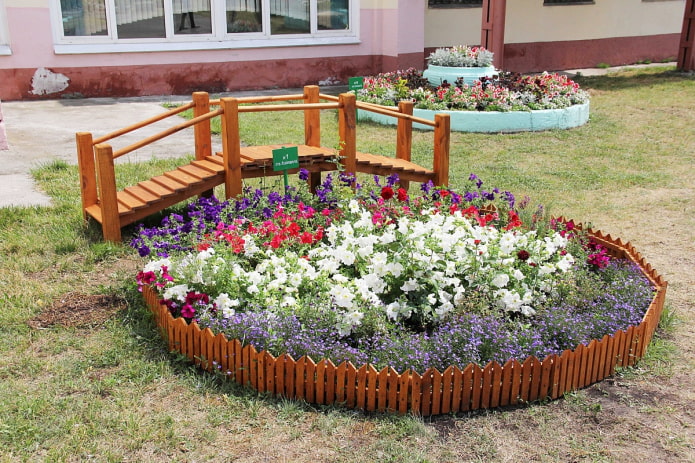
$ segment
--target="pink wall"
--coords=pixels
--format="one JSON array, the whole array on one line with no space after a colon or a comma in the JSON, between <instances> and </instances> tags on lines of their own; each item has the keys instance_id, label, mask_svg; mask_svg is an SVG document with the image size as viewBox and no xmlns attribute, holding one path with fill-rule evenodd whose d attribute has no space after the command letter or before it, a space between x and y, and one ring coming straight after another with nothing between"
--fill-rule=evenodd
<instances>
[{"instance_id":1,"label":"pink wall","mask_svg":"<svg viewBox=\"0 0 695 463\"><path fill-rule=\"evenodd\" d=\"M7 8L13 55L0 57L0 98L8 100L76 96L125 96L163 94L185 94L195 90L222 91L276 87L294 87L329 80L346 82L349 77L376 73L419 64L422 60L424 18L419 15L412 15L401 9L363 9L360 13L359 43L355 44L268 48L89 54L55 54L48 8ZM32 81L38 68L46 68L62 85L49 89L48 93L37 93ZM419 0L406 0L416 5Z\"/></svg>"}]
</instances>

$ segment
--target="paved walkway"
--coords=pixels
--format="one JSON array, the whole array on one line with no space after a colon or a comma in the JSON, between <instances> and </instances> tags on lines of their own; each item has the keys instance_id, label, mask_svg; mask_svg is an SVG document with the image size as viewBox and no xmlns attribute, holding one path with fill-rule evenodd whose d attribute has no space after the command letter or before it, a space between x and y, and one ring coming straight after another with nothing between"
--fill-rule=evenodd
<instances>
[{"instance_id":1,"label":"paved walkway","mask_svg":"<svg viewBox=\"0 0 695 463\"><path fill-rule=\"evenodd\" d=\"M190 96L161 96L157 97L122 98L101 98L2 102L1 106L9 150L0 150L0 207L21 206L51 206L50 198L37 189L30 170L59 159L72 164L76 163L75 133L79 131L90 131L97 137L164 112L163 104L190 100ZM130 163L157 157L179 157L193 152L193 138L192 129L186 129L125 157ZM159 123L120 138L116 149L155 133L172 124ZM570 75L580 74L586 76L605 74L625 67L603 69L581 69L564 71ZM287 94L303 93L301 89L278 89L261 92L257 91L229 93L235 96L256 95L260 93ZM336 94L340 91L344 91L346 87L322 88L322 92ZM664 63L657 66L673 65L676 63ZM638 65L629 67L643 67L649 65Z\"/></svg>"}]
</instances>

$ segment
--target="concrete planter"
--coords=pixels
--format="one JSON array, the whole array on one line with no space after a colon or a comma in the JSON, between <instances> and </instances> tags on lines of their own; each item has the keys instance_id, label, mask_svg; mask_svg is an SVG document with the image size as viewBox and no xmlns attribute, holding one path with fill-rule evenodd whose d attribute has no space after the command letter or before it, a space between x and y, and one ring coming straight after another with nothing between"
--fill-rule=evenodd
<instances>
[{"instance_id":1,"label":"concrete planter","mask_svg":"<svg viewBox=\"0 0 695 463\"><path fill-rule=\"evenodd\" d=\"M590 102L559 109L528 111L514 111L504 112L492 111L488 112L480 111L436 111L420 109L414 109L413 115L422 119L433 120L436 113L448 113L451 118L451 130L462 132L479 132L488 133L538 131L557 129L566 129L580 126L588 122ZM358 119L362 121L371 121L387 125L397 125L397 118L361 110L358 113ZM421 124L413 124L414 128L425 130L432 130L432 127Z\"/></svg>"},{"instance_id":2,"label":"concrete planter","mask_svg":"<svg viewBox=\"0 0 695 463\"><path fill-rule=\"evenodd\" d=\"M463 78L466 84L471 85L475 80L479 80L482 76L490 77L498 73L494 66L482 67L453 67L429 65L427 69L423 73L423 77L427 78L430 84L435 87L440 86L444 80L453 85L459 77Z\"/></svg>"}]
</instances>

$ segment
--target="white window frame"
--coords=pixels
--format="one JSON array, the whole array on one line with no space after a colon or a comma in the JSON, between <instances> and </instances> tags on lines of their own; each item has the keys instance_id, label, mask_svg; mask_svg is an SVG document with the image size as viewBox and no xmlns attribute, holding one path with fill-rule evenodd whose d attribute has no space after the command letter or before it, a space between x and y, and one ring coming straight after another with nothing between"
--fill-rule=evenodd
<instances>
[{"instance_id":1,"label":"white window frame","mask_svg":"<svg viewBox=\"0 0 695 463\"><path fill-rule=\"evenodd\" d=\"M265 31L256 33L227 33L226 18L226 0L211 0L212 34L184 35L174 34L173 16L171 12L172 5L171 0L164 0L164 4L167 38L149 39L116 39L112 24L115 24L114 0L105 0L109 33L105 36L64 36L60 0L50 1L51 17L54 35L54 50L56 54L76 54L204 50L240 49L251 48L352 44L359 43L359 26L360 0L349 0L349 28L344 30L318 30L317 21L317 0L310 0L310 34L289 34L271 35L269 30L270 10L270 0L262 0L262 11Z\"/></svg>"},{"instance_id":2,"label":"white window frame","mask_svg":"<svg viewBox=\"0 0 695 463\"><path fill-rule=\"evenodd\" d=\"M9 36L9 31L4 0L0 0L0 55L11 55L12 53L10 45Z\"/></svg>"}]
</instances>

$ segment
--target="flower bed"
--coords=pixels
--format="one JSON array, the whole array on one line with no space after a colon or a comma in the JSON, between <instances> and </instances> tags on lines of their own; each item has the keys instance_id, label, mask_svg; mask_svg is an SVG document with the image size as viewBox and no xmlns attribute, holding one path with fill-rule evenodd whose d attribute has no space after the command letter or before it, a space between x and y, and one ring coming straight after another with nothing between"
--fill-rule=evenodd
<instances>
[{"instance_id":1,"label":"flower bed","mask_svg":"<svg viewBox=\"0 0 695 463\"><path fill-rule=\"evenodd\" d=\"M600 234L585 234L570 221L544 222L536 209L529 210L525 200L519 206L511 193L481 190L482 183L473 176L477 188L463 195L425 185L421 197L411 197L392 182L375 189L338 187L327 181L314 199L295 191L285 195L254 193L227 205L205 200L189 211L190 221L171 216L160 229L143 230L133 243L143 255L158 254L137 277L169 338L170 345L211 369L217 368L256 388L323 403L343 402L366 409L414 410L426 414L493 406L554 396L605 377L618 364L630 364L642 355L662 307L665 285L630 248ZM591 357L591 368L565 370L577 357L584 363ZM643 269L626 265L628 261L640 263ZM485 399L475 395L482 386ZM309 357L330 359L316 363Z\"/></svg>"},{"instance_id":2,"label":"flower bed","mask_svg":"<svg viewBox=\"0 0 695 463\"><path fill-rule=\"evenodd\" d=\"M434 113L445 112L452 116L452 130L479 132L511 132L570 128L582 125L588 121L589 111L589 95L565 75L543 73L537 76L524 76L508 73L500 73L491 78L483 78L470 85L460 80L454 84L436 87L431 87L420 71L412 68L407 70L381 74L365 79L363 89L356 92L357 100L392 107L402 100L414 101L414 116L432 120ZM392 124L396 121L391 117L365 111L361 111L358 116L363 120L371 120L381 123ZM417 128L428 129L419 124Z\"/></svg>"}]
</instances>

